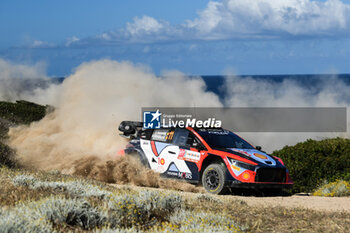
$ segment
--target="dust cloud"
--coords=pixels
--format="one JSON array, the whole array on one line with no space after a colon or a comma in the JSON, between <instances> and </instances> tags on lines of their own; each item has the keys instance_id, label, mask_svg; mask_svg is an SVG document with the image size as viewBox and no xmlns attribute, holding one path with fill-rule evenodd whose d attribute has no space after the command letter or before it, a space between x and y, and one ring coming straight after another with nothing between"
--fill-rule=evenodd
<instances>
[{"instance_id":1,"label":"dust cloud","mask_svg":"<svg viewBox=\"0 0 350 233\"><path fill-rule=\"evenodd\" d=\"M53 90L57 96L55 110L40 121L32 123L29 127L21 126L9 129L9 145L16 149L19 161L22 165L42 170L59 170L68 174L82 174L102 180L119 183L129 181L135 184L156 187L162 187L166 184L151 171L146 171L135 163L128 163L129 159L117 157L117 152L126 146L127 141L118 135L117 128L119 123L123 120L138 120L141 115L141 107L146 106L150 107L155 105L160 106L222 106L216 94L205 92L205 82L199 78L189 79L179 72L167 72L162 79L157 77L144 67L135 65L125 62L119 62L108 60L102 60L83 64L59 86L60 91ZM137 176L143 176L143 178L133 178L130 174ZM166 180L168 184L177 185L172 181ZM53 89L44 89L41 94L45 91L51 92ZM113 170L113 175L105 175ZM53 94L47 92L47 97ZM188 184L181 184L186 186L188 190Z\"/></svg>"},{"instance_id":2,"label":"dust cloud","mask_svg":"<svg viewBox=\"0 0 350 233\"><path fill-rule=\"evenodd\" d=\"M41 103L55 105L55 111L50 113L39 122L35 122L28 126L20 126L10 129L8 144L17 151L18 159L23 166L43 170L59 170L67 174L75 174L113 183L131 183L142 186L172 188L182 190L197 191L193 186L172 180L164 180L156 173L143 167L131 158L117 155L118 151L126 146L127 140L119 136L117 130L118 124L124 120L140 120L141 112L141 107L265 107L322 107L349 106L350 98L350 87L336 77L319 84L318 91L310 90L293 81L287 79L281 83L277 83L234 76L228 77L223 88L226 98L221 102L218 96L206 90L205 82L199 77L188 77L177 71L166 72L160 77L153 74L147 67L126 62L120 62L109 60L100 60L81 64L75 71L60 84L51 84L34 88L29 92L25 90L24 86L8 84L7 88L1 88L0 99L13 100L20 98ZM268 152L286 145L292 145L307 138L317 138L340 136L348 137L348 135L336 134L259 133L239 134L245 137L254 145L262 145ZM16 65L0 60L0 81L9 80L15 77L47 79L41 68L28 66Z\"/></svg>"}]
</instances>

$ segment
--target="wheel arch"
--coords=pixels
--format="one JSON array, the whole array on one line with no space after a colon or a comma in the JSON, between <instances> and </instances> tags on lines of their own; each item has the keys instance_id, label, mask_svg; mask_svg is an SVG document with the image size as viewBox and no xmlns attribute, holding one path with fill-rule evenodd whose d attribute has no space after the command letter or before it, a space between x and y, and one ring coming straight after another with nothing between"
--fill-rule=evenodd
<instances>
[{"instance_id":1,"label":"wheel arch","mask_svg":"<svg viewBox=\"0 0 350 233\"><path fill-rule=\"evenodd\" d=\"M221 164L226 167L224 160L219 156L218 155L210 154L203 160L201 167L200 174L200 180L202 177L202 175L204 171L206 168L207 167L211 164L216 163Z\"/></svg>"},{"instance_id":2,"label":"wheel arch","mask_svg":"<svg viewBox=\"0 0 350 233\"><path fill-rule=\"evenodd\" d=\"M136 148L137 147L133 147L131 148L127 148L127 151L125 151L125 154L132 156L134 155L138 159L139 159L142 164L148 168L150 168L150 166L147 158L145 154L142 149Z\"/></svg>"}]
</instances>

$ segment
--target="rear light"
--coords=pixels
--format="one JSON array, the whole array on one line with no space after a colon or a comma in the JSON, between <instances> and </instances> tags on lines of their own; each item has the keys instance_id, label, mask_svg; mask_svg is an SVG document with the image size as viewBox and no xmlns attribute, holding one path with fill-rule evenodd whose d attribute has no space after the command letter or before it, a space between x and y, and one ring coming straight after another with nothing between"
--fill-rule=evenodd
<instances>
[{"instance_id":1,"label":"rear light","mask_svg":"<svg viewBox=\"0 0 350 233\"><path fill-rule=\"evenodd\" d=\"M117 153L117 156L124 156L125 155L125 151L123 148L121 151L120 149Z\"/></svg>"}]
</instances>

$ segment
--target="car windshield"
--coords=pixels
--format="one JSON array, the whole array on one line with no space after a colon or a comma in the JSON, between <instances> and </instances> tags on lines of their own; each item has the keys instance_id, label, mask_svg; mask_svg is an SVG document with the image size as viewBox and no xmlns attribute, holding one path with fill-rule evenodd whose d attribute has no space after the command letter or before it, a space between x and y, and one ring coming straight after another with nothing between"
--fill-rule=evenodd
<instances>
[{"instance_id":1,"label":"car windshield","mask_svg":"<svg viewBox=\"0 0 350 233\"><path fill-rule=\"evenodd\" d=\"M206 141L211 148L215 148L219 149L226 148L250 149L255 149L250 144L235 134L229 131L225 130L199 130L198 132L202 138Z\"/></svg>"}]
</instances>

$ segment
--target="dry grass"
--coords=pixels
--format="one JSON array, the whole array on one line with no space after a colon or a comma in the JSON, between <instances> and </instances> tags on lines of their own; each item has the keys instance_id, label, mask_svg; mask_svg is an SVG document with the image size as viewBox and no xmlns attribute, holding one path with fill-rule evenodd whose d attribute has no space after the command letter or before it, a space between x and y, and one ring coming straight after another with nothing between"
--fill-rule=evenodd
<instances>
[{"instance_id":1,"label":"dry grass","mask_svg":"<svg viewBox=\"0 0 350 233\"><path fill-rule=\"evenodd\" d=\"M298 208L290 209L278 207L268 208L248 206L245 202L229 196L222 197L205 194L198 194L158 189L152 189L129 186L123 186L113 187L101 182L64 175L57 172L46 173L15 170L3 168L0 171L0 179L1 185L0 190L0 216L7 212L16 213L30 205L41 206L59 206L62 210L58 212L61 219L52 221L47 219L43 222L53 231L62 231L89 232L93 231L110 232L125 229L121 232L207 232L239 232L243 231L252 232L350 232L350 213L326 212ZM92 221L97 226L91 227L82 219L100 219L98 223ZM74 215L70 214L72 221L67 223L65 213L72 213L73 210ZM70 203L67 208L75 203L76 208L65 210L65 202ZM57 210L53 209L52 214ZM101 192L106 194L101 196Z\"/></svg>"}]
</instances>

